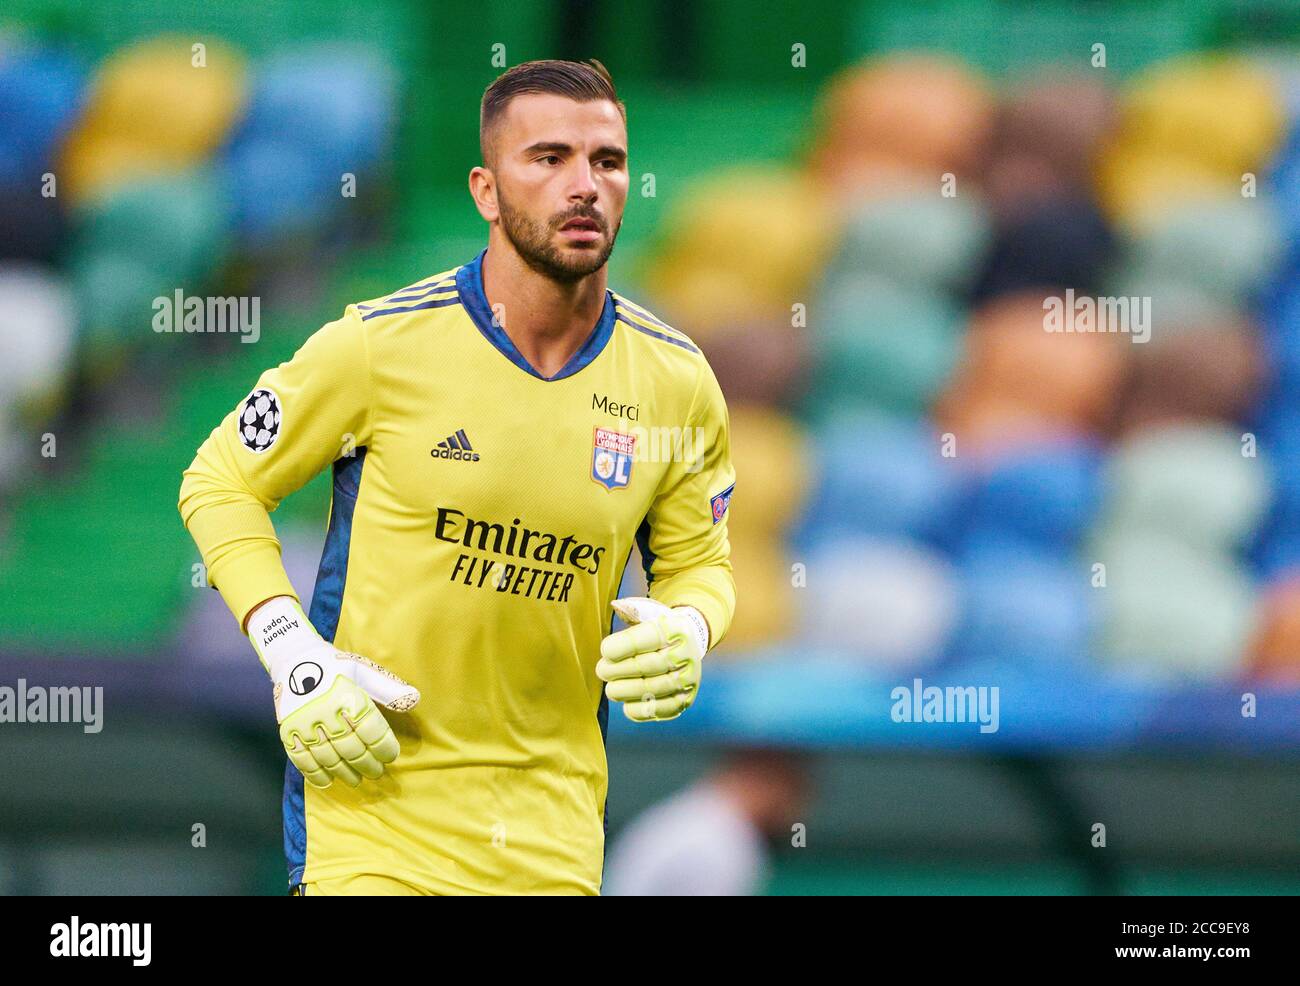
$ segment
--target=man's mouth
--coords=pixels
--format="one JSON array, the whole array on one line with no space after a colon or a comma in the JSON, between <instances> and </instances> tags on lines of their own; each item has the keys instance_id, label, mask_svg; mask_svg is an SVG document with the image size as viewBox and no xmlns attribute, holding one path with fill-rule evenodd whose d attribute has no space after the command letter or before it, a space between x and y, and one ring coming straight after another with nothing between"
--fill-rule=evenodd
<instances>
[{"instance_id":1,"label":"man's mouth","mask_svg":"<svg viewBox=\"0 0 1300 986\"><path fill-rule=\"evenodd\" d=\"M593 244L602 238L601 226L596 220L586 217L577 217L566 222L559 230L561 236L571 244Z\"/></svg>"}]
</instances>

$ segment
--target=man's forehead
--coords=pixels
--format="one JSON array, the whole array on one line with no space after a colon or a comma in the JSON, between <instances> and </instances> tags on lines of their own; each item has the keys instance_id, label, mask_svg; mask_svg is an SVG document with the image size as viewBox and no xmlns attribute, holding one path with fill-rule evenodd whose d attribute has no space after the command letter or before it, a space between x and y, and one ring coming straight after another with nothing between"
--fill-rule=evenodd
<instances>
[{"instance_id":1,"label":"man's forehead","mask_svg":"<svg viewBox=\"0 0 1300 986\"><path fill-rule=\"evenodd\" d=\"M512 145L527 146L536 142L560 141L576 145L580 143L596 144L615 143L621 146L626 144L625 126L620 112L613 102L606 100L577 101L552 93L531 93L516 97L507 105L502 128Z\"/></svg>"}]
</instances>

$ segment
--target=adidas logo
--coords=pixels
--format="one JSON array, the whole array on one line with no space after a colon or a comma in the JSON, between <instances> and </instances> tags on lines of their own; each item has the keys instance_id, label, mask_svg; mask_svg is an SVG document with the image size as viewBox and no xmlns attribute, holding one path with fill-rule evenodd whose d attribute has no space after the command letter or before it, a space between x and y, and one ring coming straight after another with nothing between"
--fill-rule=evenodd
<instances>
[{"instance_id":1,"label":"adidas logo","mask_svg":"<svg viewBox=\"0 0 1300 986\"><path fill-rule=\"evenodd\" d=\"M463 429L459 429L454 433L438 443L431 451L431 457L465 461L477 461L481 458L478 453L474 451Z\"/></svg>"}]
</instances>

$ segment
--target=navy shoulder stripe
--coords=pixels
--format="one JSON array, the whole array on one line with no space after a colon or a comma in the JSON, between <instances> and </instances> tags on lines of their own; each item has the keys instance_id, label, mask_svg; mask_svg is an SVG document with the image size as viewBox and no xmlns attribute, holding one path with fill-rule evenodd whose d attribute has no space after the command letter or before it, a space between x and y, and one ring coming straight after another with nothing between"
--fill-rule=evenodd
<instances>
[{"instance_id":1,"label":"navy shoulder stripe","mask_svg":"<svg viewBox=\"0 0 1300 986\"><path fill-rule=\"evenodd\" d=\"M663 333L642 325L626 317L623 313L619 312L616 316L616 320L628 325L637 331L652 337L682 348L690 352L698 354L700 350L689 342Z\"/></svg>"},{"instance_id":2,"label":"navy shoulder stripe","mask_svg":"<svg viewBox=\"0 0 1300 986\"><path fill-rule=\"evenodd\" d=\"M671 333L675 333L684 337L685 334L673 328L643 307L620 295L616 295L616 300L620 306L626 309L631 313L649 322L654 326L666 330Z\"/></svg>"},{"instance_id":3,"label":"navy shoulder stripe","mask_svg":"<svg viewBox=\"0 0 1300 986\"><path fill-rule=\"evenodd\" d=\"M376 302L364 303L357 306L360 310L368 310L394 303L417 300L439 291L454 289L455 285L454 280L437 284L423 289L417 288L406 288L387 296Z\"/></svg>"},{"instance_id":4,"label":"navy shoulder stripe","mask_svg":"<svg viewBox=\"0 0 1300 986\"><path fill-rule=\"evenodd\" d=\"M460 304L459 293L448 297L437 298L417 304L382 308L363 313L361 317L363 321L373 318L398 313L403 313L435 308L448 307Z\"/></svg>"}]
</instances>

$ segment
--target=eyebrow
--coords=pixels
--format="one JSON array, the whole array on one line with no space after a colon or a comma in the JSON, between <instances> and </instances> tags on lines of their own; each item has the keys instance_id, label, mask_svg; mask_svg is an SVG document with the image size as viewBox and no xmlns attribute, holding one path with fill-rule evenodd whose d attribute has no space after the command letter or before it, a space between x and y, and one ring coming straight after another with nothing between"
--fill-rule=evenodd
<instances>
[{"instance_id":1,"label":"eyebrow","mask_svg":"<svg viewBox=\"0 0 1300 986\"><path fill-rule=\"evenodd\" d=\"M537 142L526 148L523 153L527 156L539 153L573 154L574 149L571 145L561 142ZM598 157L611 157L616 159L621 163L626 161L627 153L623 148L613 145L604 145L596 149L593 156Z\"/></svg>"}]
</instances>

